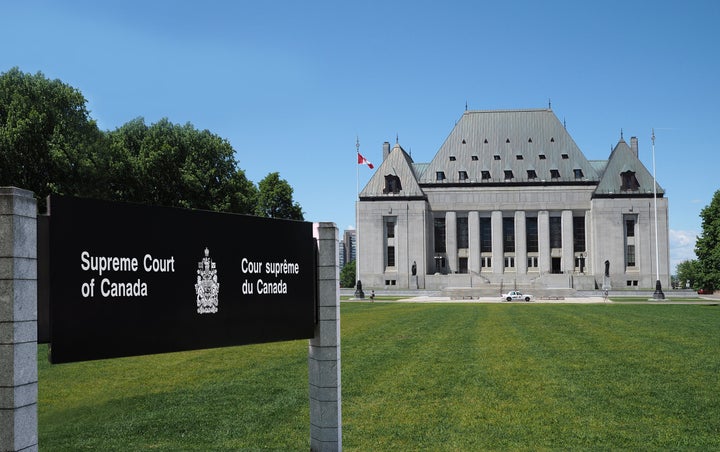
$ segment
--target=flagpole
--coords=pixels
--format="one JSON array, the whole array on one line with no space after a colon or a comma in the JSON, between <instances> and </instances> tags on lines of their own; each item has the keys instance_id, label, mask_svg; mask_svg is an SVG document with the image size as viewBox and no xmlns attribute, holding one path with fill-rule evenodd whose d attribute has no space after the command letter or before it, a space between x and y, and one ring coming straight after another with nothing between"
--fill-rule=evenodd
<instances>
[{"instance_id":1,"label":"flagpole","mask_svg":"<svg viewBox=\"0 0 720 452\"><path fill-rule=\"evenodd\" d=\"M356 154L357 152L356 161L356 206L355 210L356 242L355 246L356 250L356 257L355 261L356 267L356 278L355 276L356 283L359 279L359 275L360 265L359 259L360 255L359 236L359 223L358 225L359 217L359 164L357 164L357 159L359 155L359 149L360 145L359 141L359 137L356 136Z\"/></svg>"},{"instance_id":2,"label":"flagpole","mask_svg":"<svg viewBox=\"0 0 720 452\"><path fill-rule=\"evenodd\" d=\"M654 129L653 127L651 136L652 146L653 176L654 210L655 232L655 241L656 287L653 295L653 299L664 300L665 296L662 290L662 287L660 279L659 266L659 256L658 233L657 195L656 173L655 156L655 140Z\"/></svg>"}]
</instances>

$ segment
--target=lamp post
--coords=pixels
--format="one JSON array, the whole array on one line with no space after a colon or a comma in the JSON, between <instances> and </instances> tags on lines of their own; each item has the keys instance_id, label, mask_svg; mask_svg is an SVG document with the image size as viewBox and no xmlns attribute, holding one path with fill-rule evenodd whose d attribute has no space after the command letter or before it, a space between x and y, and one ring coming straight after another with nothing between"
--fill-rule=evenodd
<instances>
[{"instance_id":1,"label":"lamp post","mask_svg":"<svg viewBox=\"0 0 720 452\"><path fill-rule=\"evenodd\" d=\"M652 146L653 174L654 211L655 231L655 253L656 283L655 290L653 294L653 299L658 300L664 300L665 296L663 292L659 274L659 256L658 233L657 199L656 167L655 164L655 140L654 129L653 127L651 136Z\"/></svg>"}]
</instances>

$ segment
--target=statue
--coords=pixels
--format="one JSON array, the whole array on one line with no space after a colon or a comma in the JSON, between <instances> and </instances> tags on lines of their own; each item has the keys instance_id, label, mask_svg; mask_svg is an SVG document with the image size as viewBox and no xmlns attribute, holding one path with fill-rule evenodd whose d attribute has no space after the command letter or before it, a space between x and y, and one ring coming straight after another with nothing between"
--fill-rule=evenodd
<instances>
[{"instance_id":1,"label":"statue","mask_svg":"<svg viewBox=\"0 0 720 452\"><path fill-rule=\"evenodd\" d=\"M412 268L412 274L414 277L417 273L416 261L413 261Z\"/></svg>"},{"instance_id":2,"label":"statue","mask_svg":"<svg viewBox=\"0 0 720 452\"><path fill-rule=\"evenodd\" d=\"M605 263L605 277L609 277L610 275L610 264L609 260L606 260Z\"/></svg>"},{"instance_id":3,"label":"statue","mask_svg":"<svg viewBox=\"0 0 720 452\"><path fill-rule=\"evenodd\" d=\"M364 293L362 289L362 284L361 280L358 280L357 282L355 294L354 293L355 298L360 299L364 299Z\"/></svg>"}]
</instances>

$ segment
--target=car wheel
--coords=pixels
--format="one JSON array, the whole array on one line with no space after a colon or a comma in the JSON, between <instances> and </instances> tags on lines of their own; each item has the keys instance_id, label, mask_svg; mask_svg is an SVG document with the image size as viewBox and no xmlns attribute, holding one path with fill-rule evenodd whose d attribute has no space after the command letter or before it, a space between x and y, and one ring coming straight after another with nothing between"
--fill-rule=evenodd
<instances>
[{"instance_id":1,"label":"car wheel","mask_svg":"<svg viewBox=\"0 0 720 452\"><path fill-rule=\"evenodd\" d=\"M530 297L525 297L525 301L528 302L530 301Z\"/></svg>"},{"instance_id":2,"label":"car wheel","mask_svg":"<svg viewBox=\"0 0 720 452\"><path fill-rule=\"evenodd\" d=\"M512 298L511 297L507 297L506 300L507 301L512 301Z\"/></svg>"}]
</instances>

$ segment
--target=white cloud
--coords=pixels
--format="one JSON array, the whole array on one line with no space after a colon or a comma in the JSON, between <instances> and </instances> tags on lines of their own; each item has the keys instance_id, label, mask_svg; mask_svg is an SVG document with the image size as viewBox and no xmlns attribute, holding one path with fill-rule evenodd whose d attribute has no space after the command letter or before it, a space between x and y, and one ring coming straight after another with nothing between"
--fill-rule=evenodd
<instances>
[{"instance_id":1,"label":"white cloud","mask_svg":"<svg viewBox=\"0 0 720 452\"><path fill-rule=\"evenodd\" d=\"M670 229L669 234L670 257L671 273L675 273L678 264L686 260L696 259L694 250L698 234L696 231L683 231Z\"/></svg>"}]
</instances>

